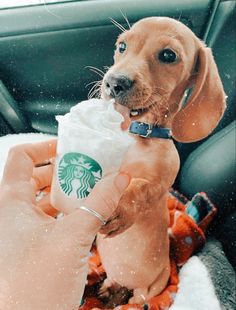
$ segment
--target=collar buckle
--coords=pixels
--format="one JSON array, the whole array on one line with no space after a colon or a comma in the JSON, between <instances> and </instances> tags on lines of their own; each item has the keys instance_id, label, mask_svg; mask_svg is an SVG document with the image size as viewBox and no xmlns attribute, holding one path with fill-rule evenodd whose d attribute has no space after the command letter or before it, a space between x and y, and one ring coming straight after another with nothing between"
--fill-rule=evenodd
<instances>
[{"instance_id":1,"label":"collar buckle","mask_svg":"<svg viewBox=\"0 0 236 310\"><path fill-rule=\"evenodd\" d=\"M139 122L139 126L138 124L140 131L139 136L144 138L148 138L151 134L152 132L153 126L152 124L146 123L141 122L140 124Z\"/></svg>"},{"instance_id":2,"label":"collar buckle","mask_svg":"<svg viewBox=\"0 0 236 310\"><path fill-rule=\"evenodd\" d=\"M153 124L145 123L146 122L133 121L130 126L129 128L129 132L135 135L137 135L143 138L154 138L171 139L171 130L168 128L162 128L157 126Z\"/></svg>"}]
</instances>

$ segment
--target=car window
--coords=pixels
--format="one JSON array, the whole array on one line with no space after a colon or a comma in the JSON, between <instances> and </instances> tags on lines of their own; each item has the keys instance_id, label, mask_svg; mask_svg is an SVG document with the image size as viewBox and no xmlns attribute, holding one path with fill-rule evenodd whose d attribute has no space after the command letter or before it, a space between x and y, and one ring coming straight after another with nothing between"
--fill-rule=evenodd
<instances>
[{"instance_id":1,"label":"car window","mask_svg":"<svg viewBox=\"0 0 236 310\"><path fill-rule=\"evenodd\" d=\"M72 2L77 1L75 0L9 0L1 0L0 3L0 9L10 8L26 6L39 5L44 5L52 3L67 2ZM78 1L80 0L77 0Z\"/></svg>"}]
</instances>

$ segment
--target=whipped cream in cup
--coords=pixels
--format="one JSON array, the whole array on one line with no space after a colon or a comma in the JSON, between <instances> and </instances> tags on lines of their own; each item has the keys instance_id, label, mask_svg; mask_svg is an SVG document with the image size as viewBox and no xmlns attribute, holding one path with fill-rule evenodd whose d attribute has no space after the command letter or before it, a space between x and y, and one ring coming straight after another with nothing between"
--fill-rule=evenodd
<instances>
[{"instance_id":1,"label":"whipped cream in cup","mask_svg":"<svg viewBox=\"0 0 236 310\"><path fill-rule=\"evenodd\" d=\"M65 214L73 212L76 207L80 206L89 194L96 183L105 175L119 170L123 157L131 144L134 143L134 139L126 132L121 129L121 124L124 120L122 115L116 111L112 102L108 102L101 99L92 99L82 102L71 108L70 112L63 116L56 116L58 123L58 137L57 154L51 192L51 202L54 207Z\"/></svg>"}]
</instances>

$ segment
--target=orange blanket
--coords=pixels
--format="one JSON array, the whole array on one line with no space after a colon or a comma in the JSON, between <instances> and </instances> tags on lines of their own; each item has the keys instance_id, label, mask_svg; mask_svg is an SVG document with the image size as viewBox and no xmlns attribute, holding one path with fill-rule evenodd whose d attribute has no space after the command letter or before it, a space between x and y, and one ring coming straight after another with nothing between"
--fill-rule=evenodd
<instances>
[{"instance_id":1,"label":"orange blanket","mask_svg":"<svg viewBox=\"0 0 236 310\"><path fill-rule=\"evenodd\" d=\"M178 267L184 264L188 259L191 256L205 244L205 231L216 213L216 209L207 197L205 193L197 193L190 202L187 199L176 192L172 191L169 196L168 205L170 216L169 234L170 238L171 273L167 286L160 295L151 298L145 306L125 304L133 293L125 289L117 294L115 304L119 303L119 297L121 306L110 307L106 306L107 302L106 300L100 300L98 294L99 289L106 276L105 271L102 266L98 253L94 245L89 262L89 268L88 283L86 287L83 299L83 303L79 310L102 309L109 309L124 310L133 309L155 310L168 309L172 304L178 289Z\"/></svg>"}]
</instances>

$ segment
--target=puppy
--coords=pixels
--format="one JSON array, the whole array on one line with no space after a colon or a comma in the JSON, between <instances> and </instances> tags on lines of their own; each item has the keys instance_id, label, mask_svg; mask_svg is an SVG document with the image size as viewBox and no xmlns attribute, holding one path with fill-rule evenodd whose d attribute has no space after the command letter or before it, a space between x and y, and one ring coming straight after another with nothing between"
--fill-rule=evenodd
<instances>
[{"instance_id":1,"label":"puppy","mask_svg":"<svg viewBox=\"0 0 236 310\"><path fill-rule=\"evenodd\" d=\"M102 96L106 99L115 98L117 110L125 116L124 129L128 128L130 122L137 121L143 122L155 127L171 129L173 139L182 142L193 142L207 137L217 125L225 110L225 96L222 84L210 49L205 46L194 34L190 29L180 22L170 18L162 17L153 17L143 19L133 25L131 29L122 33L117 40L113 66L108 70L103 79L102 88ZM143 304L152 297L158 294L165 288L170 274L168 229L169 217L167 207L167 198L168 192L174 181L178 172L180 164L178 153L172 140L154 137L150 135L148 130L146 137L136 135L136 142L129 150L122 165L121 169L130 173L132 180L130 185L121 199L116 213L100 232L97 238L97 245L107 276L101 291L103 292L112 285L119 285L133 290L133 296L128 302ZM189 99L184 103L187 89L193 89Z\"/></svg>"}]
</instances>

